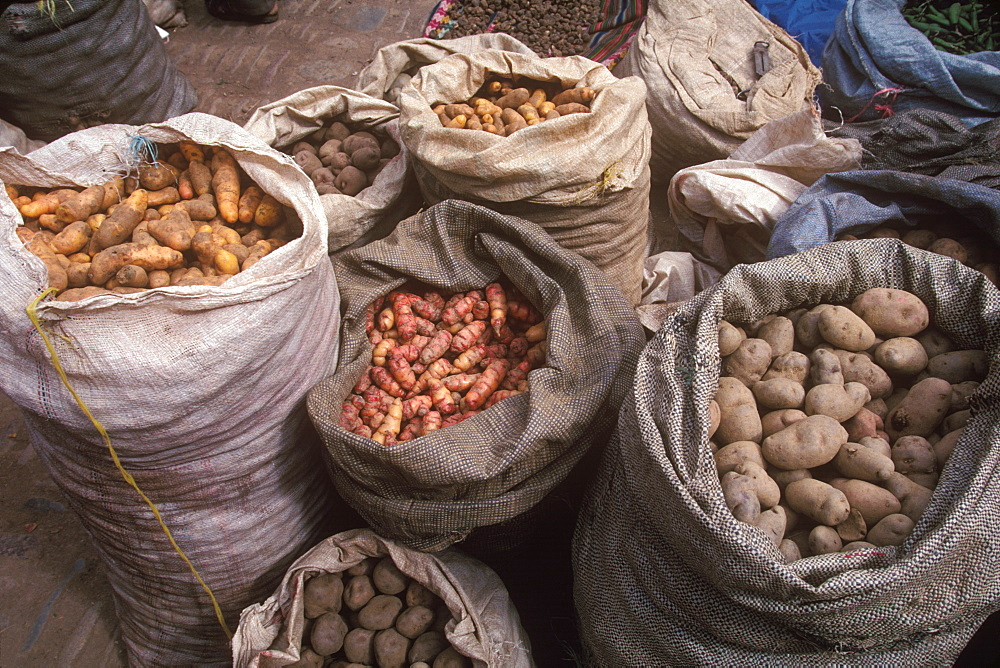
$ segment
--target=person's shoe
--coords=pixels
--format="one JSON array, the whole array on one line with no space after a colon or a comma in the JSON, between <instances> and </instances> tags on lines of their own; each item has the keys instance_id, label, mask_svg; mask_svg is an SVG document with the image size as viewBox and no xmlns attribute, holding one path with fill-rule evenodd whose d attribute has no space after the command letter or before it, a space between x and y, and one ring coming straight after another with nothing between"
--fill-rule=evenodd
<instances>
[{"instance_id":1,"label":"person's shoe","mask_svg":"<svg viewBox=\"0 0 1000 668\"><path fill-rule=\"evenodd\" d=\"M209 14L221 20L242 22L253 24L266 24L275 22L279 15L277 2L273 0L205 0L205 5Z\"/></svg>"}]
</instances>

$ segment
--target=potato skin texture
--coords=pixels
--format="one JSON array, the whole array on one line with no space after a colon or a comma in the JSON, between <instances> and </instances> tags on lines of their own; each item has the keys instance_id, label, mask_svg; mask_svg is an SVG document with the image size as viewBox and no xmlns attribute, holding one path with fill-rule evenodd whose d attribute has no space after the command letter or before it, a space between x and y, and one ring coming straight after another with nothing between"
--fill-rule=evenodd
<instances>
[{"instance_id":1,"label":"potato skin texture","mask_svg":"<svg viewBox=\"0 0 1000 668\"><path fill-rule=\"evenodd\" d=\"M930 321L929 310L919 297L907 291L891 288L879 288L868 289L855 297L851 304L851 310L859 316L871 327L875 334L883 339L904 336L914 336L926 329Z\"/></svg>"},{"instance_id":2,"label":"potato skin texture","mask_svg":"<svg viewBox=\"0 0 1000 668\"><path fill-rule=\"evenodd\" d=\"M847 432L834 418L824 415L811 415L764 439L761 445L761 450L765 460L775 466L786 470L807 469L822 465L834 459L841 446L847 442Z\"/></svg>"},{"instance_id":3,"label":"potato skin texture","mask_svg":"<svg viewBox=\"0 0 1000 668\"><path fill-rule=\"evenodd\" d=\"M812 519L818 523L833 527L841 523L850 516L851 506L846 495L841 491L829 484L813 478L804 478L788 484L785 489L786 501L792 509Z\"/></svg>"}]
</instances>

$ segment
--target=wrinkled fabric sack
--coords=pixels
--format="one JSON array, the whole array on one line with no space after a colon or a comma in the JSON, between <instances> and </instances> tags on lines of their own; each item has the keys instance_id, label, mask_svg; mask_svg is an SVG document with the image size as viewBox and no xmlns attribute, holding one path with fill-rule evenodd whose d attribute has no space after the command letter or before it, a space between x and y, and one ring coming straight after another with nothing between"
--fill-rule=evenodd
<instances>
[{"instance_id":1,"label":"wrinkled fabric sack","mask_svg":"<svg viewBox=\"0 0 1000 668\"><path fill-rule=\"evenodd\" d=\"M401 90L423 66L435 63L447 56L457 53L471 54L486 51L507 51L531 56L535 53L520 41L504 33L489 33L450 39L436 39L424 37L392 43L379 49L370 63L365 66L358 75L357 90L373 97L386 100L398 107Z\"/></svg>"},{"instance_id":2,"label":"wrinkled fabric sack","mask_svg":"<svg viewBox=\"0 0 1000 668\"><path fill-rule=\"evenodd\" d=\"M138 124L159 122L191 111L198 101L194 89L184 75L174 65L143 4L134 0L55 0L51 14L41 13L37 2L13 2L0 13L0 95L0 117L21 128L31 138L48 142L73 131L104 124Z\"/></svg>"},{"instance_id":3,"label":"wrinkled fabric sack","mask_svg":"<svg viewBox=\"0 0 1000 668\"><path fill-rule=\"evenodd\" d=\"M649 172L650 130L645 111L646 88L638 77L618 79L603 66L582 57L542 58L509 52L488 51L472 54L455 54L423 68L401 92L400 135L414 159L414 168L423 197L431 204L448 199L462 199L528 220L544 228L562 247L577 252L605 272L633 305L639 303L649 215ZM587 85L597 91L589 113L571 115L531 126L506 138L481 131L459 132L443 127L431 106L443 100L465 101L475 94L491 73L560 82L565 86Z\"/></svg>"},{"instance_id":4,"label":"wrinkled fabric sack","mask_svg":"<svg viewBox=\"0 0 1000 668\"><path fill-rule=\"evenodd\" d=\"M636 311L642 326L651 333L658 331L664 319L677 308L679 304L693 297L698 293L714 285L721 278L721 274L710 266L700 262L691 253L672 251L664 251L646 258L644 265L644 278L642 299Z\"/></svg>"},{"instance_id":5,"label":"wrinkled fabric sack","mask_svg":"<svg viewBox=\"0 0 1000 668\"><path fill-rule=\"evenodd\" d=\"M26 154L45 145L46 142L29 139L21 129L0 119L0 147L10 147L22 154Z\"/></svg>"},{"instance_id":6,"label":"wrinkled fabric sack","mask_svg":"<svg viewBox=\"0 0 1000 668\"><path fill-rule=\"evenodd\" d=\"M817 112L811 108L771 122L756 132L727 158L680 170L669 183L668 196L671 218L691 251L718 271L725 272L739 262L752 262L764 259L768 239L776 221L808 187L825 174L856 169L861 161L861 145L856 140L828 138L824 132Z\"/></svg>"},{"instance_id":7,"label":"wrinkled fabric sack","mask_svg":"<svg viewBox=\"0 0 1000 668\"><path fill-rule=\"evenodd\" d=\"M813 63L818 66L821 62L823 50L832 33L834 23L844 8L847 0L749 0L751 5L765 18L777 24L803 45Z\"/></svg>"},{"instance_id":8,"label":"wrinkled fabric sack","mask_svg":"<svg viewBox=\"0 0 1000 668\"><path fill-rule=\"evenodd\" d=\"M318 86L297 92L283 99L263 105L255 110L243 127L274 148L287 151L296 143L335 119L348 124L353 128L372 130L387 134L401 144L398 132L398 110L389 103L352 90L334 86ZM421 201L406 153L400 145L400 153L391 160L370 186L355 196L336 194L319 195L327 223L329 252L335 252L355 244L361 244L385 236L399 221L417 211Z\"/></svg>"},{"instance_id":9,"label":"wrinkled fabric sack","mask_svg":"<svg viewBox=\"0 0 1000 668\"><path fill-rule=\"evenodd\" d=\"M1000 244L1000 191L964 181L889 170L861 170L824 176L805 192L776 222L767 249L767 258L777 258L833 241L842 233L858 235L885 223L919 226L950 221L964 221L974 226Z\"/></svg>"},{"instance_id":10,"label":"wrinkled fabric sack","mask_svg":"<svg viewBox=\"0 0 1000 668\"><path fill-rule=\"evenodd\" d=\"M233 664L235 668L279 668L299 660L304 630L303 593L305 581L318 574L343 572L369 557L390 557L400 571L426 587L444 601L455 618L444 628L447 640L477 668L497 667L528 668L532 666L530 641L502 580L485 564L454 550L431 554L415 551L366 529L356 529L328 537L291 565L277 590L267 599L244 610L233 641Z\"/></svg>"},{"instance_id":11,"label":"wrinkled fabric sack","mask_svg":"<svg viewBox=\"0 0 1000 668\"><path fill-rule=\"evenodd\" d=\"M910 25L901 12L907 0L847 0L844 10L838 17L833 33L822 55L823 84L817 91L825 116L834 120L866 121L913 108L923 108L946 112L959 117L970 127L1000 115L1000 51L985 51L963 56L938 50L924 34Z\"/></svg>"},{"instance_id":12,"label":"wrinkled fabric sack","mask_svg":"<svg viewBox=\"0 0 1000 668\"><path fill-rule=\"evenodd\" d=\"M666 183L680 169L729 156L739 145L767 123L812 106L814 90L821 77L803 47L779 27L765 19L744 0L652 0L645 21L624 58L614 69L617 76L638 75L648 87L647 107L653 131L651 165L653 181ZM757 41L767 41L771 69L758 78L755 72L753 49Z\"/></svg>"},{"instance_id":13,"label":"wrinkled fabric sack","mask_svg":"<svg viewBox=\"0 0 1000 668\"><path fill-rule=\"evenodd\" d=\"M335 258L343 308L341 361L336 373L317 384L308 395L308 412L325 442L332 478L343 499L379 534L420 550L438 551L467 538L477 529L502 525L530 512L551 492L570 478L572 469L592 449L604 447L620 400L645 337L631 306L603 274L579 256L561 249L545 232L533 224L466 202L454 200L441 203L400 223L391 236ZM372 346L366 336L364 310L373 300L412 280L450 291L480 288L505 275L548 320L547 366L529 373L530 392L515 395L458 424L388 447L340 427L341 405L371 361Z\"/></svg>"},{"instance_id":14,"label":"wrinkled fabric sack","mask_svg":"<svg viewBox=\"0 0 1000 668\"><path fill-rule=\"evenodd\" d=\"M995 362L1000 351L1000 292L981 274L945 257L883 239L836 243L778 260L736 267L715 286L685 304L665 322L643 352L614 437L579 520L574 541L574 592L589 666L706 665L950 665L983 621L1000 607L1000 543L991 538L1000 527L997 496L1000 492L1000 368ZM962 348L982 348L993 361L987 377L970 400L973 415L942 474L925 512L903 545L856 553L850 559L841 553L807 557L787 565L763 531L735 520L725 503L708 440L709 404L716 391L720 370L717 330L721 318L740 324L805 304L846 301L876 285L908 290L925 300L935 324Z\"/></svg>"},{"instance_id":15,"label":"wrinkled fabric sack","mask_svg":"<svg viewBox=\"0 0 1000 668\"><path fill-rule=\"evenodd\" d=\"M828 131L831 137L853 138L860 141L863 148L861 168L871 170L896 170L965 181L993 188L1000 188L1000 119L996 119L968 128L960 118L944 112L918 108L904 111L884 119L847 124L827 122Z\"/></svg>"},{"instance_id":16,"label":"wrinkled fabric sack","mask_svg":"<svg viewBox=\"0 0 1000 668\"><path fill-rule=\"evenodd\" d=\"M0 179L5 183L61 187L94 184L128 171L126 144L137 135L162 144L184 140L228 148L252 180L295 210L305 227L302 235L220 286L167 287L131 294L104 294L74 302L44 300L36 312L72 387L103 426L122 465L162 514L163 521L218 601L230 630L237 626L240 610L272 593L290 563L329 533L331 485L324 471L318 438L305 410L305 392L337 365L338 285L326 252L325 226L318 200L299 168L232 123L206 114L187 114L163 124L140 126L109 125L73 133L26 156L0 150ZM24 310L47 285L47 273L40 260L23 248L14 231L22 218L8 198L0 197L4 242L0 247L0 357L3 363L0 390L20 407L34 448L92 538L112 589L122 637L132 666L229 665L229 644L208 596L168 540L150 508L119 472L103 439L61 381L49 352Z\"/></svg>"}]
</instances>

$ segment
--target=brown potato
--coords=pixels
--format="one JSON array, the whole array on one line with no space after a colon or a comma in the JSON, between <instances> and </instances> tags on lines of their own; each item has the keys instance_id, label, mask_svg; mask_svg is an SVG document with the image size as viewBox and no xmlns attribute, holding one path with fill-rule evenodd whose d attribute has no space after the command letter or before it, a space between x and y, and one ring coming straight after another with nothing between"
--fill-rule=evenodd
<instances>
[{"instance_id":1,"label":"brown potato","mask_svg":"<svg viewBox=\"0 0 1000 668\"><path fill-rule=\"evenodd\" d=\"M421 662L430 662L445 649L450 646L444 634L438 631L428 631L416 638L413 642L407 654L407 660L410 664Z\"/></svg>"},{"instance_id":2,"label":"brown potato","mask_svg":"<svg viewBox=\"0 0 1000 668\"><path fill-rule=\"evenodd\" d=\"M371 665L375 662L374 639L377 632L359 627L358 627L348 632L345 638L343 648L344 654L348 661L360 664Z\"/></svg>"},{"instance_id":3,"label":"brown potato","mask_svg":"<svg viewBox=\"0 0 1000 668\"><path fill-rule=\"evenodd\" d=\"M847 497L842 491L829 484L813 478L804 478L790 483L785 487L785 495L788 505L794 510L806 516L820 524L830 527L834 527L848 519L852 506Z\"/></svg>"},{"instance_id":4,"label":"brown potato","mask_svg":"<svg viewBox=\"0 0 1000 668\"><path fill-rule=\"evenodd\" d=\"M449 646L438 655L434 660L431 668L471 668L473 662L469 658L461 654L454 647Z\"/></svg>"},{"instance_id":5,"label":"brown potato","mask_svg":"<svg viewBox=\"0 0 1000 668\"><path fill-rule=\"evenodd\" d=\"M304 587L303 599L304 605L304 613L306 618L316 618L327 612L339 613L343 604L344 584L340 573L325 573L314 576L307 581Z\"/></svg>"},{"instance_id":6,"label":"brown potato","mask_svg":"<svg viewBox=\"0 0 1000 668\"><path fill-rule=\"evenodd\" d=\"M402 573L390 557L384 557L375 566L372 571L371 578L373 584L378 591L384 594L396 595L405 591L410 581L409 577Z\"/></svg>"},{"instance_id":7,"label":"brown potato","mask_svg":"<svg viewBox=\"0 0 1000 668\"><path fill-rule=\"evenodd\" d=\"M402 600L396 596L385 594L377 594L367 604L358 611L358 622L364 628L377 631L392 627L403 606Z\"/></svg>"},{"instance_id":8,"label":"brown potato","mask_svg":"<svg viewBox=\"0 0 1000 668\"><path fill-rule=\"evenodd\" d=\"M364 607L374 597L376 593L370 577L367 575L360 574L349 577L345 585L343 593L344 603L350 610L357 611ZM347 573L352 572L348 569Z\"/></svg>"},{"instance_id":9,"label":"brown potato","mask_svg":"<svg viewBox=\"0 0 1000 668\"><path fill-rule=\"evenodd\" d=\"M310 645L316 653L325 656L338 652L343 646L344 640L348 632L348 626L344 619L337 613L328 612L318 617L313 624L310 633Z\"/></svg>"},{"instance_id":10,"label":"brown potato","mask_svg":"<svg viewBox=\"0 0 1000 668\"><path fill-rule=\"evenodd\" d=\"M402 611L396 620L395 627L398 632L407 638L414 639L429 630L434 620L434 612L431 608L420 605L417 605L408 607Z\"/></svg>"},{"instance_id":11,"label":"brown potato","mask_svg":"<svg viewBox=\"0 0 1000 668\"><path fill-rule=\"evenodd\" d=\"M374 640L374 651L376 664L381 668L407 668L407 654L410 648L411 641L393 628L387 628L376 633Z\"/></svg>"},{"instance_id":12,"label":"brown potato","mask_svg":"<svg viewBox=\"0 0 1000 668\"><path fill-rule=\"evenodd\" d=\"M436 594L419 582L415 580L411 580L407 587L405 595L405 601L407 606L419 606L434 607L439 603L440 599Z\"/></svg>"}]
</instances>

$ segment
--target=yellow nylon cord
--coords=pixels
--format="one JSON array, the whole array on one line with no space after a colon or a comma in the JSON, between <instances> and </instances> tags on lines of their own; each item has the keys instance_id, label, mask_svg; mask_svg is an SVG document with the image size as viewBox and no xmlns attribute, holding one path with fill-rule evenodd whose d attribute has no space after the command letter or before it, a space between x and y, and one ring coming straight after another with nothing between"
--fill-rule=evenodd
<instances>
[{"instance_id":1,"label":"yellow nylon cord","mask_svg":"<svg viewBox=\"0 0 1000 668\"><path fill-rule=\"evenodd\" d=\"M587 201L604 195L612 180L619 176L623 172L625 167L623 162L619 160L607 166L603 172L600 180L578 195L577 200L577 204L581 204Z\"/></svg>"},{"instance_id":2,"label":"yellow nylon cord","mask_svg":"<svg viewBox=\"0 0 1000 668\"><path fill-rule=\"evenodd\" d=\"M226 624L222 611L214 595L195 567L175 541L156 506L140 489L132 476L124 469L104 427L92 414L81 397L76 393L61 365L55 350L42 328L37 313L37 304L47 296L58 292L53 288L47 288L29 304L26 310L29 318L45 344L52 358L52 362L63 383L76 401L82 411L98 431L107 447L114 462L122 476L135 490L151 510L174 549L187 565L194 576L210 598L218 621L229 639L234 636Z\"/></svg>"}]
</instances>

